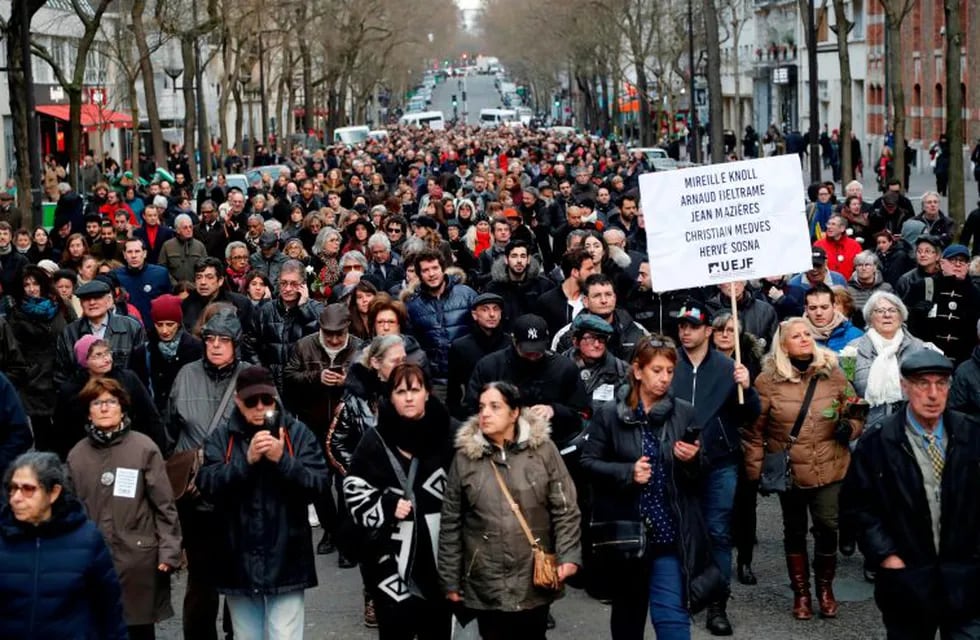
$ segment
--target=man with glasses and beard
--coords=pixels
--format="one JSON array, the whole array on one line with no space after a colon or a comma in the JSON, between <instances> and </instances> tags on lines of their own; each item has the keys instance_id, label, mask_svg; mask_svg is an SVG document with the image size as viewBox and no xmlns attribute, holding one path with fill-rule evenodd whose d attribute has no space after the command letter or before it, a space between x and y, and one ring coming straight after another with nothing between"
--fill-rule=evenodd
<instances>
[{"instance_id":1,"label":"man with glasses and beard","mask_svg":"<svg viewBox=\"0 0 980 640\"><path fill-rule=\"evenodd\" d=\"M311 531L306 506L326 490L328 466L312 432L304 424L284 411L271 373L263 367L253 366L240 371L235 382L234 408L230 416L217 425L205 442L202 467L196 479L202 495L213 503L215 516L223 524L209 531L213 552L214 580L219 593L225 594L236 638L268 637L286 640L301 640L304 635L304 591L317 585Z\"/></svg>"}]
</instances>

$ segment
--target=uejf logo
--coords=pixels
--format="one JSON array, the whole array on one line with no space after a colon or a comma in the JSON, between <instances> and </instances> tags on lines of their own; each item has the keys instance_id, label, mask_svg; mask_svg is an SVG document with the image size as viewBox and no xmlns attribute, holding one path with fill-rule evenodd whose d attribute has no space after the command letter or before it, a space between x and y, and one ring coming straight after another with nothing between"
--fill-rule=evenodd
<instances>
[{"instance_id":1,"label":"uejf logo","mask_svg":"<svg viewBox=\"0 0 980 640\"><path fill-rule=\"evenodd\" d=\"M708 275L719 275L750 270L754 262L754 258L748 257L746 258L734 259L708 263Z\"/></svg>"}]
</instances>

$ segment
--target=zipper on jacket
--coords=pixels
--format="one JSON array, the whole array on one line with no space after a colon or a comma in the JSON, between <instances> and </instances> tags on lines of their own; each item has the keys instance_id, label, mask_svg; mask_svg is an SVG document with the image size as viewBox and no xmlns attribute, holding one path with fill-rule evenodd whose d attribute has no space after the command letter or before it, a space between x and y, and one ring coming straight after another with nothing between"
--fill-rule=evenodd
<instances>
[{"instance_id":1,"label":"zipper on jacket","mask_svg":"<svg viewBox=\"0 0 980 640\"><path fill-rule=\"evenodd\" d=\"M33 636L35 628L37 601L38 601L39 575L39 567L40 545L41 539L37 536L35 553L34 572L33 595L31 602L30 629L30 635Z\"/></svg>"},{"instance_id":2,"label":"zipper on jacket","mask_svg":"<svg viewBox=\"0 0 980 640\"><path fill-rule=\"evenodd\" d=\"M561 497L562 505L562 513L567 513L568 508L567 505L567 500L563 489L563 485L561 481L557 481L557 486L559 493Z\"/></svg>"},{"instance_id":3,"label":"zipper on jacket","mask_svg":"<svg viewBox=\"0 0 980 640\"><path fill-rule=\"evenodd\" d=\"M470 576L474 567L480 551L478 547L474 552L464 577L468 579ZM484 535L483 538L486 539L486 535Z\"/></svg>"},{"instance_id":4,"label":"zipper on jacket","mask_svg":"<svg viewBox=\"0 0 980 640\"><path fill-rule=\"evenodd\" d=\"M698 366L694 366L693 369L692 385L691 402L692 406L696 406L696 396L697 382Z\"/></svg>"}]
</instances>

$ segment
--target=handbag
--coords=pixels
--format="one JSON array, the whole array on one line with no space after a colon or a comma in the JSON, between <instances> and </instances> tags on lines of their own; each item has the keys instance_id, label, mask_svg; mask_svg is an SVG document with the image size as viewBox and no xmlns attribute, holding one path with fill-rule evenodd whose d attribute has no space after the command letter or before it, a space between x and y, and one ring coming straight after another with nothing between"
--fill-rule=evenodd
<instances>
[{"instance_id":1,"label":"handbag","mask_svg":"<svg viewBox=\"0 0 980 640\"><path fill-rule=\"evenodd\" d=\"M175 501L181 499L193 484L202 462L202 448L196 448L174 453L165 462L165 470L172 489ZM207 434L211 433L221 419L234 392L237 373L230 381L217 410L208 426Z\"/></svg>"},{"instance_id":2,"label":"handbag","mask_svg":"<svg viewBox=\"0 0 980 640\"><path fill-rule=\"evenodd\" d=\"M503 480L492 459L488 459L499 486L530 544L533 552L533 583L535 587L549 591L559 591L562 585L558 575L557 556L544 550L534 537L526 521Z\"/></svg>"},{"instance_id":3,"label":"handbag","mask_svg":"<svg viewBox=\"0 0 980 640\"><path fill-rule=\"evenodd\" d=\"M789 489L791 482L790 478L791 468L789 461L789 452L800 431L813 396L818 380L815 376L811 378L797 417L789 436L789 441L786 447L781 451L765 453L760 478L759 491L764 494L771 493L782 493Z\"/></svg>"},{"instance_id":4,"label":"handbag","mask_svg":"<svg viewBox=\"0 0 980 640\"><path fill-rule=\"evenodd\" d=\"M619 558L629 560L644 558L647 547L647 536L645 522L629 520L613 520L615 521L590 522L590 533L593 551L597 554L612 554Z\"/></svg>"}]
</instances>

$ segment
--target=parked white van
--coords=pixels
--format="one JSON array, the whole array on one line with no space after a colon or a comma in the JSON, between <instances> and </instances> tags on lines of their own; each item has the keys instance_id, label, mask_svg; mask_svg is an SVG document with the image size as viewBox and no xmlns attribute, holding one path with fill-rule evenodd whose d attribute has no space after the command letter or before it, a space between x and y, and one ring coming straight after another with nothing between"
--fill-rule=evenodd
<instances>
[{"instance_id":1,"label":"parked white van","mask_svg":"<svg viewBox=\"0 0 980 640\"><path fill-rule=\"evenodd\" d=\"M341 127L334 130L334 143L341 143L350 146L360 144L368 140L370 131L369 127L364 124L359 126Z\"/></svg>"},{"instance_id":2,"label":"parked white van","mask_svg":"<svg viewBox=\"0 0 980 640\"><path fill-rule=\"evenodd\" d=\"M484 128L494 128L506 122L517 120L517 115L515 110L511 109L505 109L488 108L480 110L480 126Z\"/></svg>"},{"instance_id":3,"label":"parked white van","mask_svg":"<svg viewBox=\"0 0 980 640\"><path fill-rule=\"evenodd\" d=\"M406 113L399 119L399 124L407 126L426 126L433 130L441 130L445 129L445 119L442 111L422 111Z\"/></svg>"}]
</instances>

